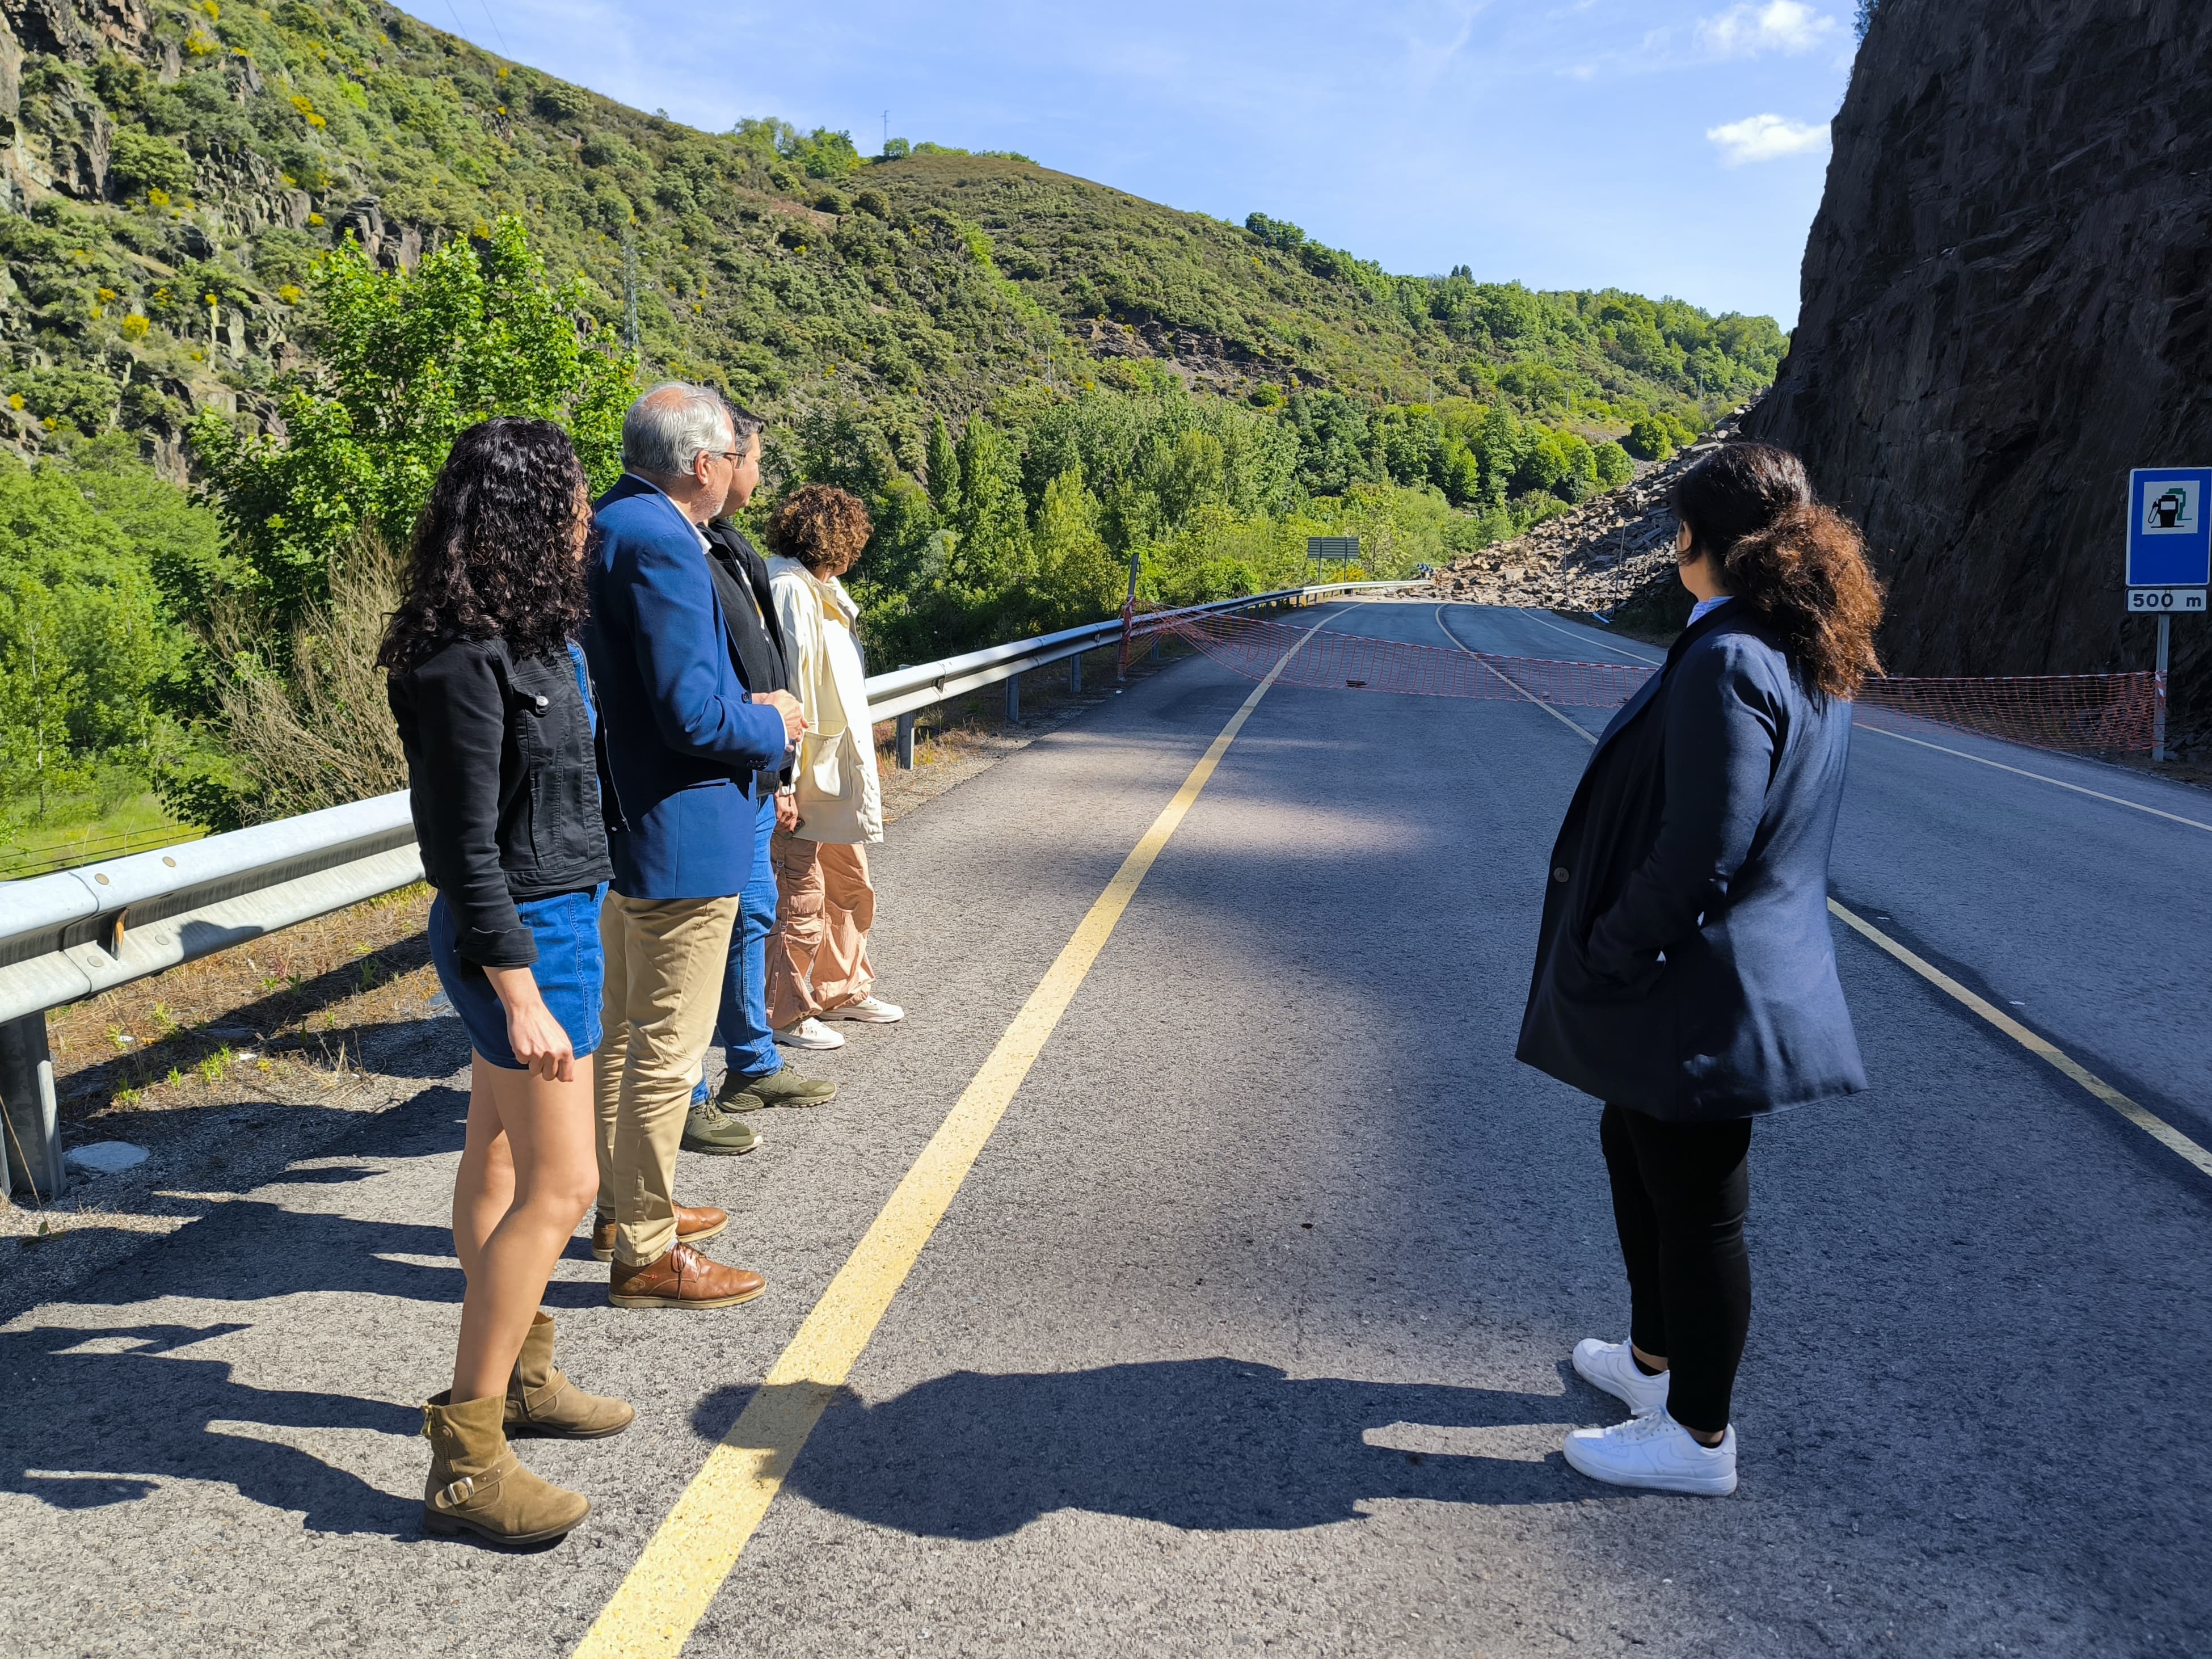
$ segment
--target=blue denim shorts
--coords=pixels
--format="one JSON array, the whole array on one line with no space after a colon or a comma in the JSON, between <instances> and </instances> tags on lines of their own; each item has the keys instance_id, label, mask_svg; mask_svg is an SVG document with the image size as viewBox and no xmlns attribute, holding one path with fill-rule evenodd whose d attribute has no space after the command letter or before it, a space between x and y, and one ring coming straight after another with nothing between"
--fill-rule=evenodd
<instances>
[{"instance_id":1,"label":"blue denim shorts","mask_svg":"<svg viewBox=\"0 0 2212 1659\"><path fill-rule=\"evenodd\" d=\"M590 1054L600 1045L604 958L598 918L606 884L593 889L518 903L518 915L535 939L539 959L531 970L547 1007L568 1036L576 1057ZM474 1050L491 1064L506 1069L524 1070L509 1046L506 1013L483 967L457 955L458 923L441 894L433 900L428 927L432 958L443 989L469 1035Z\"/></svg>"}]
</instances>

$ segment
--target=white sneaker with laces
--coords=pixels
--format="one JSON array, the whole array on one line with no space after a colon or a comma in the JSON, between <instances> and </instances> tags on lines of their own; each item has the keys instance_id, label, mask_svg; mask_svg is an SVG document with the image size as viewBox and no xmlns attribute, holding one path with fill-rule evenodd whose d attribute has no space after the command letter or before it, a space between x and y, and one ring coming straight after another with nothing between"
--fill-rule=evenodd
<instances>
[{"instance_id":1,"label":"white sneaker with laces","mask_svg":"<svg viewBox=\"0 0 2212 1659\"><path fill-rule=\"evenodd\" d=\"M1636 1415L1641 1416L1665 1407L1670 1382L1666 1372L1649 1376L1637 1366L1629 1343L1607 1343L1595 1339L1585 1339L1578 1343L1571 1354L1574 1370L1588 1382L1626 1403Z\"/></svg>"},{"instance_id":2,"label":"white sneaker with laces","mask_svg":"<svg viewBox=\"0 0 2212 1659\"><path fill-rule=\"evenodd\" d=\"M800 1049L826 1050L844 1047L846 1040L842 1035L830 1030L814 1018L808 1018L793 1026L774 1032L774 1039L778 1044Z\"/></svg>"},{"instance_id":3,"label":"white sneaker with laces","mask_svg":"<svg viewBox=\"0 0 2212 1659\"><path fill-rule=\"evenodd\" d=\"M1736 1436L1731 1425L1719 1447L1705 1447L1671 1418L1664 1407L1607 1427L1578 1429L1569 1432L1564 1448L1566 1462L1588 1477L1608 1484L1694 1495L1718 1496L1731 1493L1736 1487Z\"/></svg>"},{"instance_id":4,"label":"white sneaker with laces","mask_svg":"<svg viewBox=\"0 0 2212 1659\"><path fill-rule=\"evenodd\" d=\"M824 1011L817 1018L823 1020L844 1020L876 1024L893 1024L904 1018L904 1008L879 999L872 994L858 1002Z\"/></svg>"}]
</instances>

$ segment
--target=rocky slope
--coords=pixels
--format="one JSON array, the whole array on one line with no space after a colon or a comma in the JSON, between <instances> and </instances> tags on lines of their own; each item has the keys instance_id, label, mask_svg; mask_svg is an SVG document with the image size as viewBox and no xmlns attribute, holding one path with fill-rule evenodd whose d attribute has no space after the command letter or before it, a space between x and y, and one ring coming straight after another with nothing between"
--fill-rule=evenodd
<instances>
[{"instance_id":1,"label":"rocky slope","mask_svg":"<svg viewBox=\"0 0 2212 1659\"><path fill-rule=\"evenodd\" d=\"M1897 672L1936 674L2027 673L2148 666L2154 624L2123 616L2124 493L2131 465L2212 465L2212 6L2201 0L2033 0L1961 6L1950 0L1887 0L1875 15L1833 130L1833 158L1803 264L1802 317L1777 385L1747 422L1747 430L1801 451L1823 493L1860 518L1893 592L1883 653ZM2177 716L2201 735L2212 721L2212 622L2175 622Z\"/></svg>"},{"instance_id":2,"label":"rocky slope","mask_svg":"<svg viewBox=\"0 0 2212 1659\"><path fill-rule=\"evenodd\" d=\"M1673 552L1674 522L1667 505L1671 489L1682 474L1738 432L1744 412L1741 409L1714 426L1703 439L1661 464L1640 470L1636 480L1539 524L1522 535L1477 551L1437 574L1433 585L1441 595L1468 603L1607 613L1631 605L1662 623L1680 592Z\"/></svg>"}]
</instances>

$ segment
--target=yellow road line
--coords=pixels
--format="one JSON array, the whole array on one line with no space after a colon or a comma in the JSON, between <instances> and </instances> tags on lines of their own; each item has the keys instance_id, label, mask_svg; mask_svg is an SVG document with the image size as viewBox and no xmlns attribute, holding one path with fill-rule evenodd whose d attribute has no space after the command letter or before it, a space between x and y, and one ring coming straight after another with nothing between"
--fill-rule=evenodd
<instances>
[{"instance_id":1,"label":"yellow road line","mask_svg":"<svg viewBox=\"0 0 2212 1659\"><path fill-rule=\"evenodd\" d=\"M1828 900L1828 909L1873 944L1977 1014L2202 1172L2212 1176L2211 1152L2081 1065L2046 1039L1988 1002L1832 898ZM1597 739L1579 725L1561 716L1563 721L1593 745ZM1437 625L1456 644L1468 650L1443 623L1439 605ZM2109 796L2100 797L2126 805L2137 805ZM1959 750L1944 750L1970 759L1980 759Z\"/></svg>"},{"instance_id":2,"label":"yellow road line","mask_svg":"<svg viewBox=\"0 0 2212 1659\"><path fill-rule=\"evenodd\" d=\"M1549 714L1593 745L1598 741L1596 736L1552 705L1537 697L1486 661L1480 665L1528 702ZM1433 618L1440 630L1451 643L1464 652L1480 659L1482 656L1460 641L1443 622L1443 605L1435 606Z\"/></svg>"},{"instance_id":3,"label":"yellow road line","mask_svg":"<svg viewBox=\"0 0 2212 1659\"><path fill-rule=\"evenodd\" d=\"M2063 1073L2142 1131L2208 1176L2212 1176L2212 1152L2079 1064L2049 1041L1925 961L1909 949L1832 898L1827 908L1860 934Z\"/></svg>"},{"instance_id":4,"label":"yellow road line","mask_svg":"<svg viewBox=\"0 0 2212 1659\"><path fill-rule=\"evenodd\" d=\"M1249 694L1116 872L736 1421L710 1454L575 1650L577 1659L678 1656L763 1518L820 1416L842 1384L1146 876L1259 702L1302 646L1330 619L1327 617L1307 629Z\"/></svg>"},{"instance_id":5,"label":"yellow road line","mask_svg":"<svg viewBox=\"0 0 2212 1659\"><path fill-rule=\"evenodd\" d=\"M1954 749L1878 727L1860 725L1856 728L1964 759L2002 771L2043 782L2191 827L2212 832L2212 825L2128 799Z\"/></svg>"}]
</instances>

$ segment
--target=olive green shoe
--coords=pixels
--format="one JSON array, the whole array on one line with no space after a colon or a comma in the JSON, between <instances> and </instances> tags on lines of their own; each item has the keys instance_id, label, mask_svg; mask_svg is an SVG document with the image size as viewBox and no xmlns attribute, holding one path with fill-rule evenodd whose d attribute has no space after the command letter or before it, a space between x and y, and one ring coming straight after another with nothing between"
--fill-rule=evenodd
<instances>
[{"instance_id":1,"label":"olive green shoe","mask_svg":"<svg viewBox=\"0 0 2212 1659\"><path fill-rule=\"evenodd\" d=\"M787 1065L775 1072L756 1079L726 1075L715 1103L727 1111L749 1112L769 1107L810 1108L824 1104L837 1094L838 1085L827 1080L801 1077Z\"/></svg>"},{"instance_id":2,"label":"olive green shoe","mask_svg":"<svg viewBox=\"0 0 2212 1659\"><path fill-rule=\"evenodd\" d=\"M683 1150L710 1155L736 1156L753 1152L762 1139L752 1127L718 1102L711 1101L693 1105L690 1110L681 1143Z\"/></svg>"}]
</instances>

